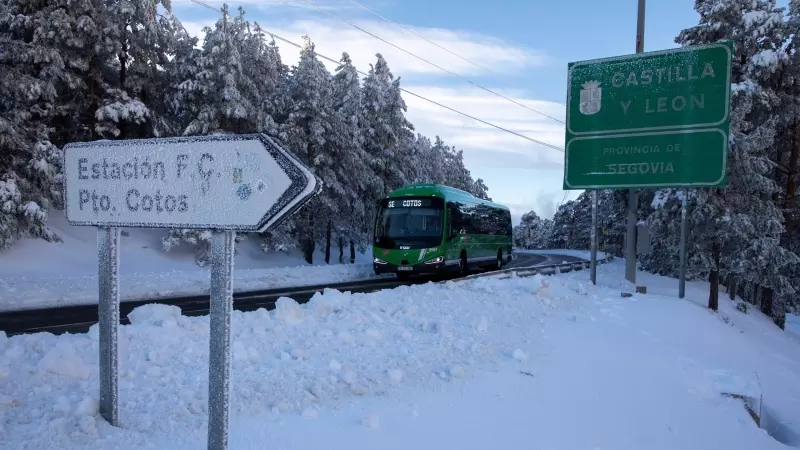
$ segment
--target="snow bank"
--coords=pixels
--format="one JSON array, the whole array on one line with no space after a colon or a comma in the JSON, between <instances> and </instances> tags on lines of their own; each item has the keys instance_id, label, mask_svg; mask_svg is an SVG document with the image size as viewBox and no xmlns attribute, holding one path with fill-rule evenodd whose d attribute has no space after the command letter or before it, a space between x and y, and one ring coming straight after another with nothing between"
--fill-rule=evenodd
<instances>
[{"instance_id":1,"label":"snow bank","mask_svg":"<svg viewBox=\"0 0 800 450\"><path fill-rule=\"evenodd\" d=\"M800 415L800 345L758 313L743 314L724 298L716 315L701 306L708 285L688 283L688 300L676 299L676 281L639 273L650 294L623 298L618 294L625 263L615 262L598 267L598 287L587 282L588 271L549 276L490 278L402 287L370 294L350 294L328 289L303 306L285 297L274 311L233 312L232 323L231 449L292 448L404 449L411 448L529 448L534 441L537 448L689 449L764 450L786 448L754 423L740 401L721 394L762 395L771 422L788 430L780 436L788 441ZM149 304L132 312L132 324L120 328L120 428L112 428L97 416L97 327L85 335L18 335L0 342L0 442L12 449L112 449L119 448L192 449L205 447L208 364L208 317L184 317L173 308Z\"/></svg>"},{"instance_id":2,"label":"snow bank","mask_svg":"<svg viewBox=\"0 0 800 450\"><path fill-rule=\"evenodd\" d=\"M531 352L545 328L528 326L578 306L567 298L558 308L536 296L543 278L538 276L502 283L478 279L460 284L452 282L400 288L376 294L350 294L328 289L303 306L286 297L279 300L275 311L234 312L232 320L232 417L291 414L308 416L310 409L355 396L384 395L396 385L435 385L460 379L477 369L490 367L506 360L514 361L515 349L524 348ZM182 317L176 308L155 304L139 307L130 314L132 324L120 328L120 407L123 430L105 431L126 439L146 434L203 433L206 417L208 362L208 317ZM85 415L73 406L97 394L97 350L96 329L86 335L21 335L10 338L1 358L11 372L3 387L7 394L21 402L5 429L12 442L26 441L28 448L96 446L98 428L106 428L99 420L92 428L79 426ZM68 407L53 407L53 397L61 396ZM62 370L51 370L61 363Z\"/></svg>"},{"instance_id":3,"label":"snow bank","mask_svg":"<svg viewBox=\"0 0 800 450\"><path fill-rule=\"evenodd\" d=\"M89 227L72 227L58 214L48 222L65 242L53 243L32 239L23 240L10 249L0 253L0 311L87 304L97 304L97 276L96 229ZM207 294L210 281L210 268L197 266L192 252L183 246L166 253L161 249L160 238L165 234L164 230L130 229L121 239L120 262L121 301L154 299L172 296ZM234 265L234 287L237 291L332 283L374 278L369 252L357 255L356 264L324 264L324 256L319 251L315 256L315 265L306 264L299 253L266 254L258 246L257 240L247 240L238 244ZM333 259L338 261L338 252L334 252Z\"/></svg>"}]
</instances>

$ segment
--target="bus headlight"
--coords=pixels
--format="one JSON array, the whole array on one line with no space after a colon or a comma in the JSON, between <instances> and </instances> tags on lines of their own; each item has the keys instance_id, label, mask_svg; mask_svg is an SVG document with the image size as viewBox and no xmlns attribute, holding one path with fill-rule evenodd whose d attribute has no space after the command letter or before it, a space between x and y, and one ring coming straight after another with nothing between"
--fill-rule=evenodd
<instances>
[{"instance_id":1,"label":"bus headlight","mask_svg":"<svg viewBox=\"0 0 800 450\"><path fill-rule=\"evenodd\" d=\"M378 258L374 258L373 262L376 264L387 264L386 262Z\"/></svg>"},{"instance_id":2,"label":"bus headlight","mask_svg":"<svg viewBox=\"0 0 800 450\"><path fill-rule=\"evenodd\" d=\"M441 263L444 261L444 257L443 256L439 256L439 257L434 258L425 262L425 264L436 264Z\"/></svg>"}]
</instances>

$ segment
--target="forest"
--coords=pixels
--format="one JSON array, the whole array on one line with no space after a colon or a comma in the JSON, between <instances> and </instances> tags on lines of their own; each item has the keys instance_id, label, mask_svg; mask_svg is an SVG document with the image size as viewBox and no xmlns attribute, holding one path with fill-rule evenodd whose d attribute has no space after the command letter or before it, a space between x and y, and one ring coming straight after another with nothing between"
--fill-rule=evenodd
<instances>
[{"instance_id":1,"label":"forest","mask_svg":"<svg viewBox=\"0 0 800 450\"><path fill-rule=\"evenodd\" d=\"M274 39L246 17L245 10L229 11L227 5L214 27L204 29L204 40L191 36L171 11L170 0L0 0L0 249L9 248L24 237L59 241L59 236L47 227L48 214L63 214L62 147L70 142L237 133L264 133L278 140L321 177L325 187L320 195L276 229L260 234L239 234L236 239L258 239L265 253L300 248L310 264L317 249L324 248L325 260L351 261L369 245L371 220L378 198L408 182L444 183L487 199L487 186L465 168L462 151L445 144L437 135L432 139L418 133L405 116L407 108L400 91L400 78L393 75L386 60L379 54L362 80L347 53L342 53L339 66L331 74L315 52L314 44L305 36L297 66L284 65ZM209 230L169 230L162 239L165 252L184 242L193 246L200 266L209 261Z\"/></svg>"},{"instance_id":2,"label":"forest","mask_svg":"<svg viewBox=\"0 0 800 450\"><path fill-rule=\"evenodd\" d=\"M774 0L697 0L694 7L700 18L697 25L680 31L674 41L681 46L698 45L730 39L734 45L727 187L723 189L690 189L686 197L688 226L687 280L709 280L709 308L717 310L720 283L724 285L731 299L737 296L758 307L783 329L786 311L800 311L800 198L798 194L800 142L800 56L796 48L800 43L800 0L789 0L788 8L778 7ZM638 212L640 223L646 225L650 233L651 252L639 257L640 269L677 278L679 267L680 228L684 191L680 189L640 190ZM590 247L592 193L584 192L576 200L562 203L552 219L542 219L533 211L525 214L515 230L515 243L522 248L562 248L585 249ZM600 250L623 257L628 191L598 191L598 234Z\"/></svg>"}]
</instances>

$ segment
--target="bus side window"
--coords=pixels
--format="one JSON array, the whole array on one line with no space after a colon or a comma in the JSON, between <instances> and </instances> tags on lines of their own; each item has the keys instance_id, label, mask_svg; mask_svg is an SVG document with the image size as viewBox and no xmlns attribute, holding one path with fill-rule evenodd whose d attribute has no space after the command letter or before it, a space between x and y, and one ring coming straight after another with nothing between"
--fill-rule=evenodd
<instances>
[{"instance_id":1,"label":"bus side window","mask_svg":"<svg viewBox=\"0 0 800 450\"><path fill-rule=\"evenodd\" d=\"M454 237L453 224L453 212L452 214L453 206L453 202L448 202L446 206L446 232L447 230L446 239L450 240Z\"/></svg>"}]
</instances>

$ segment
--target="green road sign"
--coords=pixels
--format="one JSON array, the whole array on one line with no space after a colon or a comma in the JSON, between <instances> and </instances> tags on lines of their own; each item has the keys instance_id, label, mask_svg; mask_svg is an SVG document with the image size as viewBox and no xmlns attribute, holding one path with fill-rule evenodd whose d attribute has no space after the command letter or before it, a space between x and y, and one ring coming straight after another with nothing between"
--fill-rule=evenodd
<instances>
[{"instance_id":1,"label":"green road sign","mask_svg":"<svg viewBox=\"0 0 800 450\"><path fill-rule=\"evenodd\" d=\"M728 140L730 121L730 98L732 42L728 41L714 44L580 62L569 63L564 189L590 189L650 187L724 187L726 183Z\"/></svg>"},{"instance_id":2,"label":"green road sign","mask_svg":"<svg viewBox=\"0 0 800 450\"><path fill-rule=\"evenodd\" d=\"M721 151L727 148L727 135L720 129L691 129L687 130L652 132L645 134L623 134L584 136L573 138L567 145L568 158L566 162L570 186L579 186L583 189L628 188L644 186L661 187L684 186L688 187L707 186L717 186L726 181L727 151ZM707 149L712 151L692 151L695 149Z\"/></svg>"}]
</instances>

